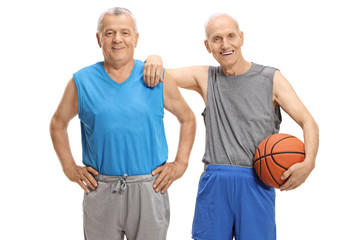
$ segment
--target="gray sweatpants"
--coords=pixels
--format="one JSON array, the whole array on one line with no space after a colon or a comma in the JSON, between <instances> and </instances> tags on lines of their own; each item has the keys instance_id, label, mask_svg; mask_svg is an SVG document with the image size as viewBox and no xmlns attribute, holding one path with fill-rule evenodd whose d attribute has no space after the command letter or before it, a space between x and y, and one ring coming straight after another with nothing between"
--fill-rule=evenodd
<instances>
[{"instance_id":1,"label":"gray sweatpants","mask_svg":"<svg viewBox=\"0 0 360 240\"><path fill-rule=\"evenodd\" d=\"M99 175L95 177L98 182L98 186L96 190L84 195L83 207L84 217L84 235L86 240L123 240L125 235L128 240L165 240L169 223L170 215L169 201L167 191L163 194L155 192L152 186L157 176L148 175L126 176L122 177Z\"/></svg>"}]
</instances>

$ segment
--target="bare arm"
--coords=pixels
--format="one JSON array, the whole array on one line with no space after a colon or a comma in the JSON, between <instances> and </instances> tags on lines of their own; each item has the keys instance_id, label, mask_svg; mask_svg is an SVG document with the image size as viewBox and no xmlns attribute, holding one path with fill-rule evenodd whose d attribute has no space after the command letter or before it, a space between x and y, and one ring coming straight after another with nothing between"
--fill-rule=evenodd
<instances>
[{"instance_id":1,"label":"bare arm","mask_svg":"<svg viewBox=\"0 0 360 240\"><path fill-rule=\"evenodd\" d=\"M83 167L77 166L71 152L68 135L67 128L70 121L72 119L77 115L78 109L78 99L76 87L75 83L72 78L67 85L62 99L56 111L51 120L50 127L50 134L52 139L53 145L62 166L63 170L65 174L71 181L76 182L87 192L89 192L88 188L85 186L84 182L93 189L97 187L96 181L90 173L97 175L98 173L96 170L90 167Z\"/></svg>"},{"instance_id":2,"label":"bare arm","mask_svg":"<svg viewBox=\"0 0 360 240\"><path fill-rule=\"evenodd\" d=\"M165 73L165 78L167 79L171 79L175 82L178 87L185 88L185 89L197 91L204 98L205 83L207 87L208 72L209 66L189 66L191 67L186 67L174 69L167 69Z\"/></svg>"},{"instance_id":3,"label":"bare arm","mask_svg":"<svg viewBox=\"0 0 360 240\"><path fill-rule=\"evenodd\" d=\"M190 155L195 136L196 128L196 124L195 117L193 113L183 98L176 86L175 82L171 79L165 79L164 84L164 107L170 112L175 115L180 123L180 135L178 148L176 156L174 162L167 163L155 169L152 173L154 175L160 173L158 177L154 183L154 188L157 193L160 189L163 194L167 190L174 181L182 176L187 168Z\"/></svg>"},{"instance_id":4,"label":"bare arm","mask_svg":"<svg viewBox=\"0 0 360 240\"><path fill-rule=\"evenodd\" d=\"M178 87L196 91L202 96L205 101L206 97L206 92L207 86L208 72L209 66L189 66L191 67L186 67L174 69L166 69L165 74L165 79L169 79L174 81ZM163 70L163 65L161 57L156 55L152 55L147 57L146 63L144 67L144 71L143 77L146 84L150 87L156 86L159 81L163 82L162 78L161 78Z\"/></svg>"},{"instance_id":5,"label":"bare arm","mask_svg":"<svg viewBox=\"0 0 360 240\"><path fill-rule=\"evenodd\" d=\"M283 179L288 179L280 188L280 190L291 190L296 188L302 184L308 177L315 166L315 161L319 144L319 130L317 124L309 112L301 101L288 81L279 71L276 71L274 77L274 102L280 105L284 111L288 113L291 118L303 129L305 149L305 158L304 162L293 165L290 169L283 174Z\"/></svg>"}]
</instances>

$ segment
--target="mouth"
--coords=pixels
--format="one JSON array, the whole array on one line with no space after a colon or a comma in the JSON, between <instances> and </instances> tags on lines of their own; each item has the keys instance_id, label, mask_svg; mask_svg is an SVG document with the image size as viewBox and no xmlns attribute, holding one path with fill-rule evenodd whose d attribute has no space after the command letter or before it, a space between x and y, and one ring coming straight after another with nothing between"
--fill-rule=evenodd
<instances>
[{"instance_id":1,"label":"mouth","mask_svg":"<svg viewBox=\"0 0 360 240\"><path fill-rule=\"evenodd\" d=\"M232 51L222 52L219 53L223 56L229 56L233 54L234 52L234 50L230 50Z\"/></svg>"},{"instance_id":2,"label":"mouth","mask_svg":"<svg viewBox=\"0 0 360 240\"><path fill-rule=\"evenodd\" d=\"M123 47L112 47L112 50L119 50L123 49Z\"/></svg>"}]
</instances>

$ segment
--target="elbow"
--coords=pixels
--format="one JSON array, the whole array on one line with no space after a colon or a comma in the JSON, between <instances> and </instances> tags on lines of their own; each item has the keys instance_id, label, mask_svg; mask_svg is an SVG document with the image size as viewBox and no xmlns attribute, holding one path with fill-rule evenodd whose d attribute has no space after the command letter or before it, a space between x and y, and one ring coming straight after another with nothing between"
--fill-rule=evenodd
<instances>
[{"instance_id":1,"label":"elbow","mask_svg":"<svg viewBox=\"0 0 360 240\"><path fill-rule=\"evenodd\" d=\"M316 134L319 138L319 127L316 121L314 119L314 124L313 122L315 130L316 132Z\"/></svg>"},{"instance_id":2,"label":"elbow","mask_svg":"<svg viewBox=\"0 0 360 240\"><path fill-rule=\"evenodd\" d=\"M319 137L319 127L316 121L312 118L310 122L309 120L309 125L313 132L317 137L318 139Z\"/></svg>"},{"instance_id":3,"label":"elbow","mask_svg":"<svg viewBox=\"0 0 360 240\"><path fill-rule=\"evenodd\" d=\"M66 131L67 129L67 124L66 124L59 119L56 115L57 114L54 114L50 121L49 128L50 135L53 136L55 132L59 131Z\"/></svg>"},{"instance_id":4,"label":"elbow","mask_svg":"<svg viewBox=\"0 0 360 240\"><path fill-rule=\"evenodd\" d=\"M184 116L180 121L181 125L185 124L191 126L191 127L195 132L196 128L196 118L192 110L189 107L189 109Z\"/></svg>"},{"instance_id":5,"label":"elbow","mask_svg":"<svg viewBox=\"0 0 360 240\"><path fill-rule=\"evenodd\" d=\"M302 127L301 128L305 130L305 129L309 130L315 134L317 136L319 136L319 127L317 123L313 118L313 117L310 116L310 117L305 120L305 121L299 123L301 124L298 124Z\"/></svg>"},{"instance_id":6,"label":"elbow","mask_svg":"<svg viewBox=\"0 0 360 240\"><path fill-rule=\"evenodd\" d=\"M56 124L56 121L55 116L53 116L50 121L49 127L50 135L52 132L56 127L55 128Z\"/></svg>"}]
</instances>

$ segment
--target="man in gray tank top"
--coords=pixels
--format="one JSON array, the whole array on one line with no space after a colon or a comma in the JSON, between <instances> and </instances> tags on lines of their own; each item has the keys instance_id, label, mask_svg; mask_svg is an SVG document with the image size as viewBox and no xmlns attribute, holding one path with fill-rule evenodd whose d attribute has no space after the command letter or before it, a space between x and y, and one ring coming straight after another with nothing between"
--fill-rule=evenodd
<instances>
[{"instance_id":1,"label":"man in gray tank top","mask_svg":"<svg viewBox=\"0 0 360 240\"><path fill-rule=\"evenodd\" d=\"M206 35L205 46L221 66L216 67L208 66L197 66L174 69L167 69L165 73L165 81L169 79L175 80L178 86L197 91L202 97L206 105L203 113L206 129L206 149L203 159L206 169L200 180L193 225L193 238L199 240L208 240L251 239L263 239L272 240L276 238L274 189L267 186L258 179L253 169L252 160L256 149L260 142L268 136L278 132L281 121L280 107L296 121L303 129L306 157L304 162L295 164L284 173L282 177L288 180L280 187L281 191L294 189L300 186L307 178L315 166L315 161L319 140L318 127L312 116L305 107L286 78L277 69L249 62L244 59L241 51L244 41L244 37L235 19L227 14L219 14L211 17L205 25ZM162 67L161 58L154 56L147 59L147 64L144 69L144 78L149 87L157 84L156 79L147 77L148 73L154 72L154 65L160 65L156 71L161 75ZM160 187L165 183L155 182L156 187Z\"/></svg>"}]
</instances>

